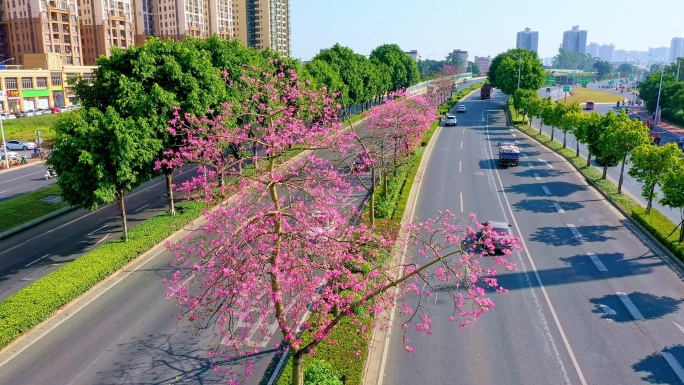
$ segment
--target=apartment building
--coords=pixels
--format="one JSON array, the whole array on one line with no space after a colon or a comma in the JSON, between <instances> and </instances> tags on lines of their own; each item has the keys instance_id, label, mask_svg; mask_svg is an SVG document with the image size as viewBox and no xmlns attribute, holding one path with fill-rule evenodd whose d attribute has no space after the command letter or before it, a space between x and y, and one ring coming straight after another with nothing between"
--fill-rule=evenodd
<instances>
[{"instance_id":1,"label":"apartment building","mask_svg":"<svg viewBox=\"0 0 684 385\"><path fill-rule=\"evenodd\" d=\"M487 74L491 65L492 60L491 56L483 57L481 57L475 56L474 61L475 59L475 63L477 63L480 69L481 74Z\"/></svg>"},{"instance_id":2,"label":"apartment building","mask_svg":"<svg viewBox=\"0 0 684 385\"><path fill-rule=\"evenodd\" d=\"M89 66L63 65L63 56L59 53L45 53L43 54L24 54L24 60L25 64L21 66L17 65L7 66L0 73L0 90L4 91L5 97L0 100L0 110L4 112L12 112L42 108L59 107L72 105L75 101L75 96L68 86L68 79L78 75L87 80L92 78L92 74L97 67Z\"/></svg>"},{"instance_id":3,"label":"apartment building","mask_svg":"<svg viewBox=\"0 0 684 385\"><path fill-rule=\"evenodd\" d=\"M80 35L77 12L77 0L1 0L0 5L0 31L0 40L0 57L11 64L21 66L24 62L24 55L36 53L57 53L64 65L83 65L80 41Z\"/></svg>"},{"instance_id":4,"label":"apartment building","mask_svg":"<svg viewBox=\"0 0 684 385\"><path fill-rule=\"evenodd\" d=\"M517 33L516 42L516 48L522 49L526 49L531 51L538 52L538 38L539 34L538 31L533 31L529 28L525 28L525 30Z\"/></svg>"},{"instance_id":5,"label":"apartment building","mask_svg":"<svg viewBox=\"0 0 684 385\"><path fill-rule=\"evenodd\" d=\"M574 52L582 53L582 54L586 53L587 39L587 30L579 30L579 26L573 26L571 30L563 32L563 40L561 46L562 49Z\"/></svg>"},{"instance_id":6,"label":"apartment building","mask_svg":"<svg viewBox=\"0 0 684 385\"><path fill-rule=\"evenodd\" d=\"M134 38L135 29L133 15L134 10L132 0L79 0L78 9L82 46L83 61L85 65L95 65L98 57L102 55L109 56L113 47L124 49L134 44Z\"/></svg>"},{"instance_id":7,"label":"apartment building","mask_svg":"<svg viewBox=\"0 0 684 385\"><path fill-rule=\"evenodd\" d=\"M234 0L233 5L233 27L234 34L245 46L260 49L270 48L284 56L290 57L290 13L288 0Z\"/></svg>"}]
</instances>

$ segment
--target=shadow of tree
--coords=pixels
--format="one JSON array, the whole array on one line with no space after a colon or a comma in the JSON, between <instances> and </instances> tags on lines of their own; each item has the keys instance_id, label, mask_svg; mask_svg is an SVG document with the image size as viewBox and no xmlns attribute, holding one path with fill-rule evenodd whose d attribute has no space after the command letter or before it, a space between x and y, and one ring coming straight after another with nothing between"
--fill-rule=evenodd
<instances>
[{"instance_id":1,"label":"shadow of tree","mask_svg":"<svg viewBox=\"0 0 684 385\"><path fill-rule=\"evenodd\" d=\"M555 246L577 246L584 242L601 242L615 238L604 234L607 232L618 228L614 226L598 225L596 226L580 226L576 227L583 239L576 238L571 230L567 227L542 227L530 236L530 240Z\"/></svg>"},{"instance_id":2,"label":"shadow of tree","mask_svg":"<svg viewBox=\"0 0 684 385\"><path fill-rule=\"evenodd\" d=\"M683 300L663 296L659 297L652 294L639 292L634 292L627 295L645 319L658 319L668 314L676 312L679 308ZM598 298L593 298L589 301L596 306L594 313L602 314L602 318L611 319L617 322L631 322L633 319L631 315L617 295L611 294Z\"/></svg>"},{"instance_id":3,"label":"shadow of tree","mask_svg":"<svg viewBox=\"0 0 684 385\"><path fill-rule=\"evenodd\" d=\"M653 384L677 384L681 383L672 368L667 362L664 355L668 354L681 364L684 360L684 346L680 345L675 345L666 348L661 352L656 352L646 357L640 361L632 365L635 372L643 372L644 374L641 378L646 382Z\"/></svg>"},{"instance_id":4,"label":"shadow of tree","mask_svg":"<svg viewBox=\"0 0 684 385\"><path fill-rule=\"evenodd\" d=\"M575 192L587 190L587 186L574 184L572 183L560 181L551 181L542 183L548 188L552 195L560 197L567 196L574 194ZM540 187L538 183L526 183L522 184L513 185L507 188L507 191L513 193L526 195L530 197L548 197ZM541 162L529 162L533 164L538 164Z\"/></svg>"},{"instance_id":5,"label":"shadow of tree","mask_svg":"<svg viewBox=\"0 0 684 385\"><path fill-rule=\"evenodd\" d=\"M562 172L558 170L552 169L531 169L527 168L517 172L513 174L520 177L535 177L535 174L541 177L554 177L562 175L568 172ZM533 161L522 159L522 161L531 162Z\"/></svg>"},{"instance_id":6,"label":"shadow of tree","mask_svg":"<svg viewBox=\"0 0 684 385\"><path fill-rule=\"evenodd\" d=\"M550 213L557 212L557 210L553 203L558 203L564 211L576 210L580 209L584 207L584 205L578 202L557 202L553 200L549 199L525 199L518 202L513 205L516 209L520 210L524 210L536 213Z\"/></svg>"}]
</instances>

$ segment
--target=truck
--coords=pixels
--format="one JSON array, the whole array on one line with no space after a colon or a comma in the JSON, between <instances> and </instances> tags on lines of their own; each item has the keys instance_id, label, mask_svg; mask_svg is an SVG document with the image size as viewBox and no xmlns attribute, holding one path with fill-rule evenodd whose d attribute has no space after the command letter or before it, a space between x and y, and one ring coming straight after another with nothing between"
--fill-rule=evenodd
<instances>
[{"instance_id":1,"label":"truck","mask_svg":"<svg viewBox=\"0 0 684 385\"><path fill-rule=\"evenodd\" d=\"M499 154L499 165L504 166L517 166L519 162L520 151L517 144L509 142L499 142L498 146Z\"/></svg>"},{"instance_id":2,"label":"truck","mask_svg":"<svg viewBox=\"0 0 684 385\"><path fill-rule=\"evenodd\" d=\"M481 88L481 100L488 99L492 98L491 97L491 93L493 92L493 87L489 84L484 84Z\"/></svg>"}]
</instances>

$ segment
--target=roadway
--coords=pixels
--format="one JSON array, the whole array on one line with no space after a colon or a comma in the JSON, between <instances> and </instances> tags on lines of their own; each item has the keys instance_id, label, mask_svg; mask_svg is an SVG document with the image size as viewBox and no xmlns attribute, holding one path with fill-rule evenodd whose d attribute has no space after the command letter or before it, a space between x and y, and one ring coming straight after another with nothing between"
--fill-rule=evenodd
<instances>
[{"instance_id":1,"label":"roadway","mask_svg":"<svg viewBox=\"0 0 684 385\"><path fill-rule=\"evenodd\" d=\"M518 266L517 271L501 274L498 281L511 292L494 295L495 308L464 330L448 319L454 310L445 287L427 304L432 322L433 336L420 335L412 329L407 334L416 353L407 353L399 328L400 318L395 319L385 366L383 384L447 383L472 384L592 384L678 383L684 374L680 367L684 361L684 313L681 309L682 275L600 195L587 185L581 175L554 153L508 128L503 110L504 95L497 91L491 101L481 101L475 96L467 100L468 113L459 115L459 126L442 129L436 136L416 205L415 214L419 220L435 216L438 210L449 209L464 216L473 211L480 220L502 220L511 224L513 232L521 237L524 251L513 253L512 258ZM517 140L524 154L519 166L505 169L496 165L496 142ZM410 306L416 304L416 297L407 297Z\"/></svg>"},{"instance_id":2,"label":"roadway","mask_svg":"<svg viewBox=\"0 0 684 385\"><path fill-rule=\"evenodd\" d=\"M632 164L628 162L624 167L623 191L645 207L647 202L641 195L642 184L627 174ZM674 209L663 205L655 198L651 205L674 223L679 223L681 220L679 210ZM595 109L596 112L604 115L610 110L617 111L616 105L611 103L597 103ZM607 177L617 184L620 175L621 165L608 168ZM677 138L666 131L659 128L654 129L659 132L662 139L661 145L670 142L676 142ZM607 89L599 89L598 86L608 84L605 82L590 84L589 88L621 95L619 91ZM542 97L546 97L551 96L555 101L558 94L553 86L551 93L547 93L544 88L539 90L538 94ZM567 146L574 150L576 147L576 140L570 132L567 136ZM563 132L556 128L553 139L562 144L563 136ZM584 144L580 143L580 154L586 158L589 152ZM551 136L552 128L544 124L541 131L546 135ZM535 118L532 121L532 126L538 129L540 126L540 120ZM593 157L590 163L596 167L602 169L602 165L598 164ZM632 93L624 93L626 98L632 97ZM660 195L660 189L656 186L656 192ZM589 114L592 111L584 111Z\"/></svg>"},{"instance_id":3,"label":"roadway","mask_svg":"<svg viewBox=\"0 0 684 385\"><path fill-rule=\"evenodd\" d=\"M15 166L7 170L0 171L0 201L12 198L22 194L36 190L56 183L56 179L45 180L46 167L42 161L37 163L31 163L27 165ZM21 156L26 155L30 158L31 151L15 151Z\"/></svg>"}]
</instances>

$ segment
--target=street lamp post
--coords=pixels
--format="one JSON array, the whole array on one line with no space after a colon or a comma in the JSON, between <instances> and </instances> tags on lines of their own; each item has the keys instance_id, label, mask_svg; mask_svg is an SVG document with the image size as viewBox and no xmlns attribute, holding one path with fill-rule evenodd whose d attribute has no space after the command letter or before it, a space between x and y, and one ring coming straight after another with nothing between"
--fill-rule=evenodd
<instances>
[{"instance_id":1,"label":"street lamp post","mask_svg":"<svg viewBox=\"0 0 684 385\"><path fill-rule=\"evenodd\" d=\"M521 71L522 57L518 57L519 70L518 73L518 80L517 87L519 90L520 86L520 81Z\"/></svg>"},{"instance_id":2,"label":"street lamp post","mask_svg":"<svg viewBox=\"0 0 684 385\"><path fill-rule=\"evenodd\" d=\"M664 68L661 69L661 74L660 78L658 95L657 97L657 101L655 113L655 122L656 126L658 124L660 119L659 110L660 109L659 102L661 93Z\"/></svg>"}]
</instances>

